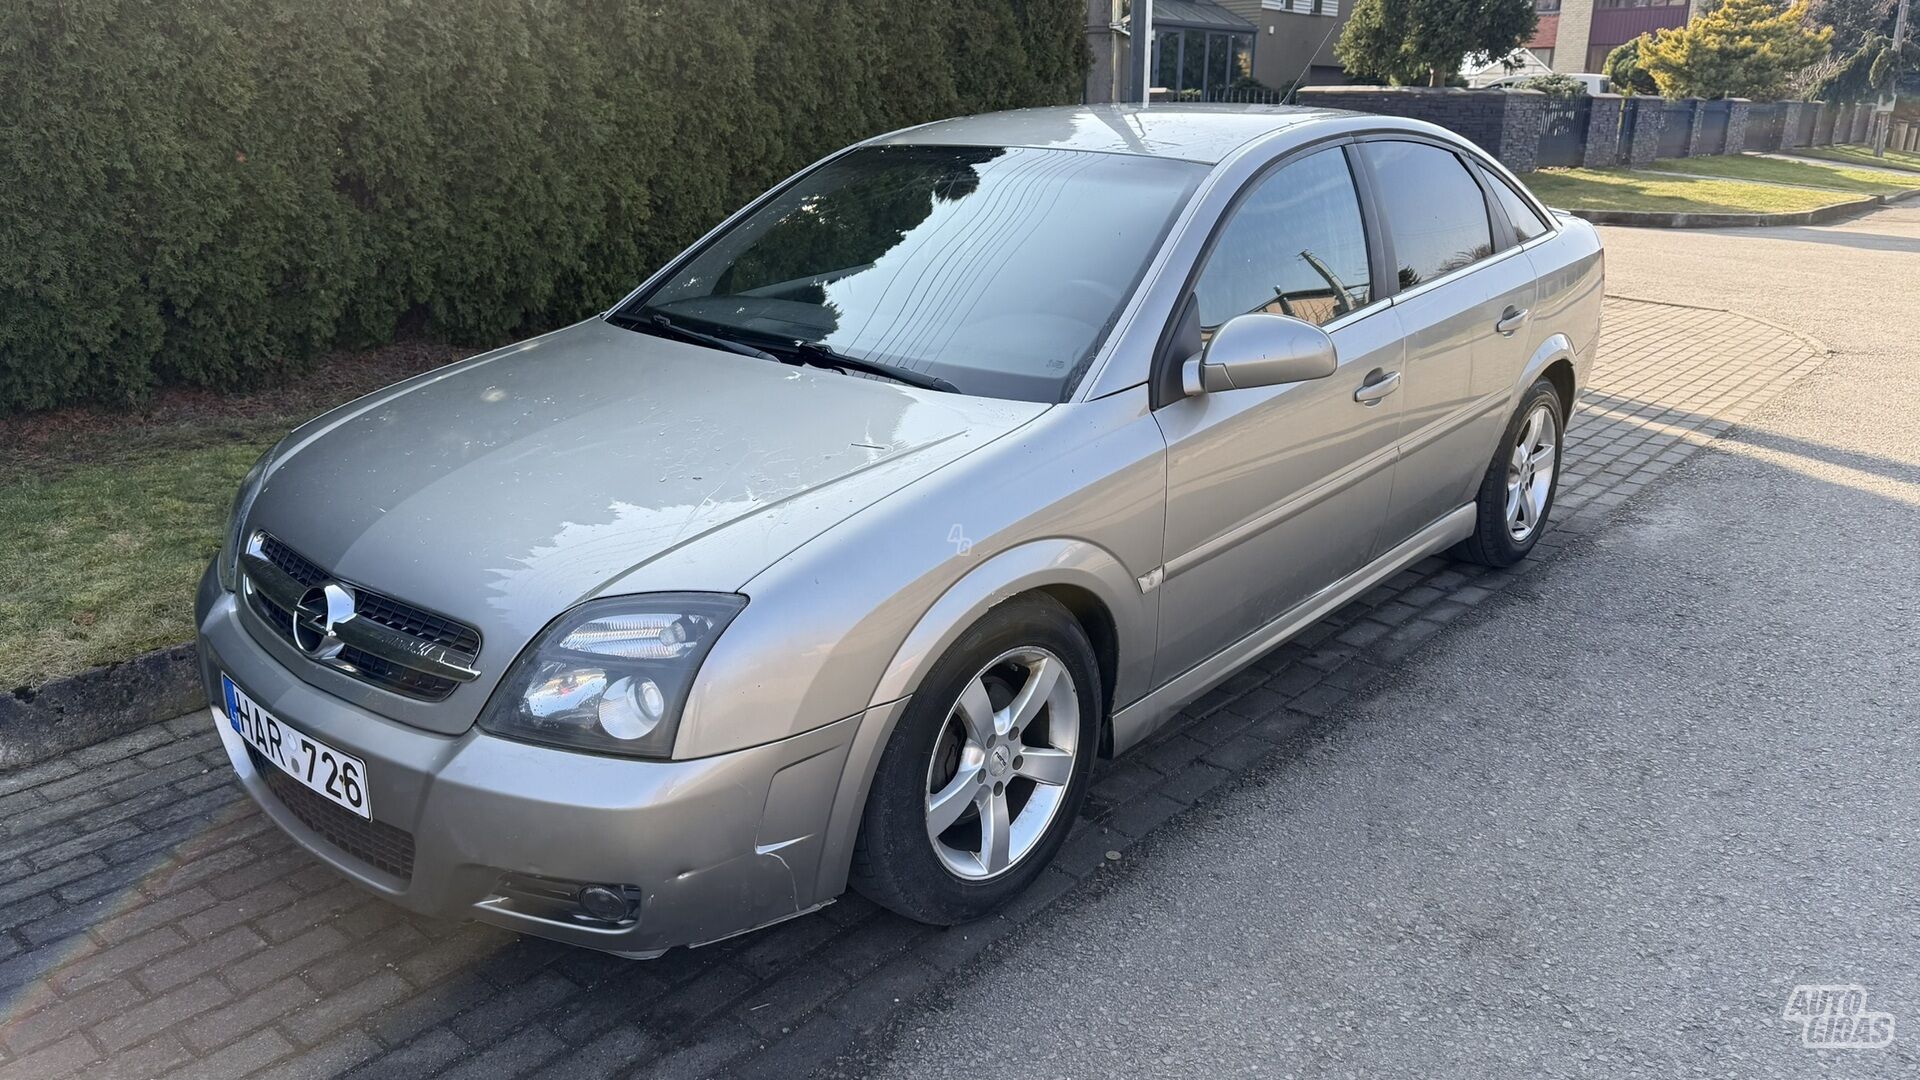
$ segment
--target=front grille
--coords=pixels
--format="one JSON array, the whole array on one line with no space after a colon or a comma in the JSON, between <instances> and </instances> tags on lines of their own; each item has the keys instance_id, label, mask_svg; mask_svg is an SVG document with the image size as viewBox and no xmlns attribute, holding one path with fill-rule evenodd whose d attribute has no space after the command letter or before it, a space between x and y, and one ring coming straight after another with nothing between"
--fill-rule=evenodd
<instances>
[{"instance_id":1,"label":"front grille","mask_svg":"<svg viewBox=\"0 0 1920 1080\"><path fill-rule=\"evenodd\" d=\"M263 534L261 538L261 552L272 562L282 570L305 586L312 587L327 579L327 575L322 568L297 553L276 538Z\"/></svg>"},{"instance_id":2,"label":"front grille","mask_svg":"<svg viewBox=\"0 0 1920 1080\"><path fill-rule=\"evenodd\" d=\"M470 664L479 655L480 639L477 631L458 622L355 585L353 590L356 617L385 626L423 643L448 648ZM412 697L428 700L443 700L460 684L455 679L414 669L349 645L341 650L336 666L371 684ZM327 571L273 536L257 533L258 553L300 585L310 588L330 580ZM249 592L254 611L285 640L293 639L293 612L255 588Z\"/></svg>"},{"instance_id":3,"label":"front grille","mask_svg":"<svg viewBox=\"0 0 1920 1080\"><path fill-rule=\"evenodd\" d=\"M271 792L294 817L332 846L355 859L402 880L410 880L414 858L414 840L409 832L381 822L362 819L302 785L250 747L248 753L253 766Z\"/></svg>"}]
</instances>

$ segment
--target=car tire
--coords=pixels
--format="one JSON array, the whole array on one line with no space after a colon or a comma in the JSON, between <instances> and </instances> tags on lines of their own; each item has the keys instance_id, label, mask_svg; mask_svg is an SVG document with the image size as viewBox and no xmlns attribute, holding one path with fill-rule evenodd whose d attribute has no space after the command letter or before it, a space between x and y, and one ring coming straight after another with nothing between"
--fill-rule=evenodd
<instances>
[{"instance_id":1,"label":"car tire","mask_svg":"<svg viewBox=\"0 0 1920 1080\"><path fill-rule=\"evenodd\" d=\"M962 634L917 688L876 767L853 857L850 884L883 907L925 924L948 925L978 918L1025 888L1052 861L1081 809L1104 709L1097 660L1084 630L1062 604L1040 593L1010 599Z\"/></svg>"},{"instance_id":2,"label":"car tire","mask_svg":"<svg viewBox=\"0 0 1920 1080\"><path fill-rule=\"evenodd\" d=\"M1460 558L1492 567L1509 567L1526 556L1544 533L1557 493L1565 413L1558 391L1552 382L1542 377L1527 390L1505 430L1478 490L1474 532L1454 550Z\"/></svg>"}]
</instances>

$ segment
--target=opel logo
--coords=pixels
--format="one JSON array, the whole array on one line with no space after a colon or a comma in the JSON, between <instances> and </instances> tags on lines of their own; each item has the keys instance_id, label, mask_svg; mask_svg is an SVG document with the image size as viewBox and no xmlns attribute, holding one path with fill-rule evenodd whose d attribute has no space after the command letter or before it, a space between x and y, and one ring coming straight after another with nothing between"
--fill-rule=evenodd
<instances>
[{"instance_id":1,"label":"opel logo","mask_svg":"<svg viewBox=\"0 0 1920 1080\"><path fill-rule=\"evenodd\" d=\"M300 599L293 614L292 638L297 647L314 659L330 659L339 653L343 645L337 634L338 627L355 617L354 595L342 584L330 581L309 589Z\"/></svg>"}]
</instances>

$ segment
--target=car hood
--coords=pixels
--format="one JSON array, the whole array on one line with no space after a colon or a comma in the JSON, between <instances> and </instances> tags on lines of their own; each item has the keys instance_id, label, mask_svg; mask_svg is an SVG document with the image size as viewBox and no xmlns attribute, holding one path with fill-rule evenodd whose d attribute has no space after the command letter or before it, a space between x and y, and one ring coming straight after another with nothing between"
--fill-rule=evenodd
<instances>
[{"instance_id":1,"label":"car hood","mask_svg":"<svg viewBox=\"0 0 1920 1080\"><path fill-rule=\"evenodd\" d=\"M1045 405L938 393L820 369L798 368L635 333L592 320L403 383L345 406L294 431L278 452L248 520L344 580L473 624L484 640L480 667L494 679L531 636L561 611L589 597L655 588L734 590L778 558L851 514L1041 414Z\"/></svg>"}]
</instances>

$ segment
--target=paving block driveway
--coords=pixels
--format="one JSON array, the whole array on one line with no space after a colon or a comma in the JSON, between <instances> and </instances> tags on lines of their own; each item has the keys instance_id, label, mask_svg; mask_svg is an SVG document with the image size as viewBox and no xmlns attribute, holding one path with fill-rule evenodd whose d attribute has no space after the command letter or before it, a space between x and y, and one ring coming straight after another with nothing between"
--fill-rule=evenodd
<instances>
[{"instance_id":1,"label":"paving block driveway","mask_svg":"<svg viewBox=\"0 0 1920 1080\"><path fill-rule=\"evenodd\" d=\"M258 815L230 781L203 713L0 777L0 1079L87 1076L1788 1074L1911 1070L1904 1042L1886 1050L1805 1050L1781 1009L1792 983L1866 983L1872 1008L1915 1008L1911 675L1890 651L1911 649L1916 597L1912 420L1888 449L1850 431L1753 425L1811 391L1852 399L1815 405L1802 428L1825 424L1849 402L1872 411L1884 372L1817 386L1848 363L1803 335L1690 296L1696 307L1614 297L1593 385L1568 437L1556 525L1529 562L1506 573L1428 559L1379 587L1192 707L1188 722L1115 764L1098 781L1078 833L1036 888L996 918L934 931L896 918L851 895L820 914L704 949L633 963L465 924L421 920L369 897L306 859ZM1649 267L1661 246L1714 240L1638 233ZM1659 295L1653 271L1624 274L1623 293Z\"/></svg>"}]
</instances>

